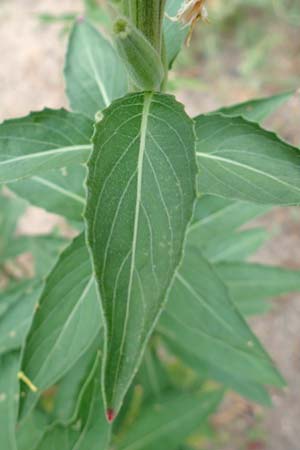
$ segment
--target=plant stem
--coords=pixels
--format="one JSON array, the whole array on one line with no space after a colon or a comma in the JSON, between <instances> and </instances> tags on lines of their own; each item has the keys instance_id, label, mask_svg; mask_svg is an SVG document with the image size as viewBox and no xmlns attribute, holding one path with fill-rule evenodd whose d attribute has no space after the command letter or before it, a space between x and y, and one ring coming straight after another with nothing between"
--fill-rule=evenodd
<instances>
[{"instance_id":1,"label":"plant stem","mask_svg":"<svg viewBox=\"0 0 300 450\"><path fill-rule=\"evenodd\" d=\"M165 6L166 0L123 0L123 11L126 16L129 17L132 22L145 36L160 56L162 52L162 29Z\"/></svg>"}]
</instances>

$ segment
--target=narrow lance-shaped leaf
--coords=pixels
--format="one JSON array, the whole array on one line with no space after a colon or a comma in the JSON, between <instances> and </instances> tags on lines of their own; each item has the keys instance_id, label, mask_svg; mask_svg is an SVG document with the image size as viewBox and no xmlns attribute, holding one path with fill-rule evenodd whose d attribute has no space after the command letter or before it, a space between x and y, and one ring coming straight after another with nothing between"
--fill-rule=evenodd
<instances>
[{"instance_id":1,"label":"narrow lance-shaped leaf","mask_svg":"<svg viewBox=\"0 0 300 450\"><path fill-rule=\"evenodd\" d=\"M26 117L18 119L13 119L3 122L0 126L0 183L5 183L33 176L52 169L63 167L68 164L85 162L88 158L91 149L90 140L93 130L93 125L91 121L82 115L68 112L64 110L53 110L45 109L44 111L32 113Z\"/></svg>"},{"instance_id":2,"label":"narrow lance-shaped leaf","mask_svg":"<svg viewBox=\"0 0 300 450\"><path fill-rule=\"evenodd\" d=\"M22 397L21 416L24 417L30 410L37 400L40 393L52 385L67 372L70 367L74 364L89 347L96 336L101 326L101 314L100 305L97 298L96 288L84 236L80 234L63 253L58 262L46 281L27 340L23 356L22 369L26 375L39 391L33 393L23 384L22 389L24 393Z\"/></svg>"},{"instance_id":3,"label":"narrow lance-shaped leaf","mask_svg":"<svg viewBox=\"0 0 300 450\"><path fill-rule=\"evenodd\" d=\"M227 289L213 267L202 257L199 251L190 246L186 246L184 259L177 274L169 295L169 301L157 328L161 334L179 348L188 352L196 359L203 359L214 365L219 366L230 375L236 376L236 372L251 382L282 386L282 379L270 358L266 353L257 339L230 299Z\"/></svg>"},{"instance_id":4,"label":"narrow lance-shaped leaf","mask_svg":"<svg viewBox=\"0 0 300 450\"><path fill-rule=\"evenodd\" d=\"M126 71L117 53L108 40L90 24L85 20L78 20L73 29L70 37L65 69L66 87L67 94L72 108L76 111L81 112L93 119L97 111L101 110L110 105L113 100L126 94L128 88Z\"/></svg>"},{"instance_id":5,"label":"narrow lance-shaped leaf","mask_svg":"<svg viewBox=\"0 0 300 450\"><path fill-rule=\"evenodd\" d=\"M193 369L199 376L203 380L213 380L221 384L225 387L231 389L250 400L265 406L271 406L272 401L265 387L261 384L250 381L243 376L240 376L238 372L234 373L225 371L221 365L218 365L196 356L186 348L180 347L170 340L168 340L167 343L168 350L172 352L178 358L187 366Z\"/></svg>"},{"instance_id":6,"label":"narrow lance-shaped leaf","mask_svg":"<svg viewBox=\"0 0 300 450\"><path fill-rule=\"evenodd\" d=\"M281 295L291 292L300 292L300 271L279 267L243 262L223 262L216 264L216 268L222 279L224 279L229 288L231 296L235 299L240 299L239 303L254 301L258 299L263 299Z\"/></svg>"},{"instance_id":7,"label":"narrow lance-shaped leaf","mask_svg":"<svg viewBox=\"0 0 300 450\"><path fill-rule=\"evenodd\" d=\"M282 141L273 133L265 130L255 123L247 121L241 117L235 118L225 117L220 114L201 116L195 119L196 125L196 131L198 139L196 152L199 169L198 182L198 194L207 193L229 198L249 201L262 204L279 205L294 205L300 203L300 150Z\"/></svg>"},{"instance_id":8,"label":"narrow lance-shaped leaf","mask_svg":"<svg viewBox=\"0 0 300 450\"><path fill-rule=\"evenodd\" d=\"M194 199L194 185L195 175L193 123L180 106L170 95L141 93L130 95L114 103L105 111L103 120L97 125L92 156L89 162L88 193L86 216L89 242L107 326L107 344L104 368L104 384L105 400L111 416L119 410L124 396L139 366L147 340L165 303L169 285L180 261L187 226L191 217Z\"/></svg>"},{"instance_id":9,"label":"narrow lance-shaped leaf","mask_svg":"<svg viewBox=\"0 0 300 450\"><path fill-rule=\"evenodd\" d=\"M57 385L57 391L55 395L52 415L55 423L57 421L62 424L67 425L75 421L78 413L78 409L85 391L91 382L91 377L94 378L94 366L97 353L102 350L103 340L103 334L101 330L99 335L97 335L96 338L90 347L62 378L59 381ZM98 379L100 379L100 374L98 373Z\"/></svg>"},{"instance_id":10,"label":"narrow lance-shaped leaf","mask_svg":"<svg viewBox=\"0 0 300 450\"><path fill-rule=\"evenodd\" d=\"M263 243L267 240L268 234L265 229L258 228L237 232L230 233L226 236L221 235L217 236L206 244L199 245L196 233L191 241L194 246L200 248L204 256L212 263L234 261L240 261L245 259L252 255L255 251L259 249Z\"/></svg>"},{"instance_id":11,"label":"narrow lance-shaped leaf","mask_svg":"<svg viewBox=\"0 0 300 450\"><path fill-rule=\"evenodd\" d=\"M260 122L265 119L292 97L295 91L289 91L272 96L268 97L250 100L245 102L221 108L217 111L213 112L215 113L217 112L227 116L232 117L242 116L249 121Z\"/></svg>"},{"instance_id":12,"label":"narrow lance-shaped leaf","mask_svg":"<svg viewBox=\"0 0 300 450\"><path fill-rule=\"evenodd\" d=\"M201 246L213 241L218 236L227 236L237 229L251 220L267 212L269 208L265 206L242 201L237 201L209 195L205 195L197 199L192 222L189 228L189 239Z\"/></svg>"},{"instance_id":13,"label":"narrow lance-shaped leaf","mask_svg":"<svg viewBox=\"0 0 300 450\"><path fill-rule=\"evenodd\" d=\"M46 433L44 437L35 450L48 450L52 449L71 450L108 450L109 440L110 442L111 427L107 422L105 417L102 398L101 397L100 368L100 352L94 358L94 363L81 398L80 399L80 404L76 418L68 427L58 425Z\"/></svg>"}]
</instances>

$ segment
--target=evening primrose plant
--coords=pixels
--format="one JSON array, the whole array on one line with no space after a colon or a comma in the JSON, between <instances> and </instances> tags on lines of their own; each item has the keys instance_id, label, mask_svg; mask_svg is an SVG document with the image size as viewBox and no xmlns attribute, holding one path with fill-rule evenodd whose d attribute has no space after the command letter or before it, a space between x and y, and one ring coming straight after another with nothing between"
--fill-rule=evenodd
<instances>
[{"instance_id":1,"label":"evening primrose plant","mask_svg":"<svg viewBox=\"0 0 300 450\"><path fill-rule=\"evenodd\" d=\"M76 232L72 241L55 237L26 241L26 250L32 250L37 275L30 281L7 284L0 294L0 417L2 444L5 450L97 450L179 450L204 429L210 415L216 411L227 389L231 389L250 400L263 405L272 404L266 386L283 387L285 383L273 362L247 324L245 317L269 310L269 297L300 289L300 272L250 263L246 260L266 240L266 232L260 228L240 229L242 225L267 212L275 205L297 205L300 201L299 151L259 124L292 94L286 93L225 108L190 118L174 96L168 94L168 72L193 26L208 15L204 1L124 0L112 3L111 35L97 30L84 17L76 20L69 41L65 67L66 91L72 111L45 109L21 118L6 121L0 125L0 181L7 189L28 202L64 217ZM22 252L22 246L9 254L11 233L18 216L13 205L22 200L3 197L0 264Z\"/></svg>"}]
</instances>

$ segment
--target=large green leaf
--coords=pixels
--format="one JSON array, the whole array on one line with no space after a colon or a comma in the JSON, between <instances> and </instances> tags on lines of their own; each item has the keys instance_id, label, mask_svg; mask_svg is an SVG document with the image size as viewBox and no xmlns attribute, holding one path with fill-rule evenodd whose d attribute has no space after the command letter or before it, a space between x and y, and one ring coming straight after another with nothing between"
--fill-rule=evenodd
<instances>
[{"instance_id":1,"label":"large green leaf","mask_svg":"<svg viewBox=\"0 0 300 450\"><path fill-rule=\"evenodd\" d=\"M179 394L178 392L162 396L159 401L155 401L151 404L147 405L138 419L117 446L117 450L163 450L176 448L181 443L192 433L197 430L210 414L214 412L218 406L222 398L222 392L218 391L211 391L213 392L198 394Z\"/></svg>"},{"instance_id":2,"label":"large green leaf","mask_svg":"<svg viewBox=\"0 0 300 450\"><path fill-rule=\"evenodd\" d=\"M188 28L183 26L181 23L172 21L169 17L174 18L177 13L183 2L182 0L167 0L166 7L166 11L167 15L164 21L164 34L166 49L168 65L171 67L179 52L183 44L188 33Z\"/></svg>"},{"instance_id":3,"label":"large green leaf","mask_svg":"<svg viewBox=\"0 0 300 450\"><path fill-rule=\"evenodd\" d=\"M275 134L265 130L255 123L247 121L241 117L231 118L216 114L196 117L196 131L198 139L196 155L199 168L198 183L198 190L199 194L207 193L229 198L250 201L262 204L289 205L300 204L300 165L299 160L300 150L280 140Z\"/></svg>"},{"instance_id":4,"label":"large green leaf","mask_svg":"<svg viewBox=\"0 0 300 450\"><path fill-rule=\"evenodd\" d=\"M271 360L261 346L259 342L230 299L226 288L211 265L202 257L200 251L187 245L184 259L173 283L166 309L161 318L158 328L159 332L168 340L172 342L179 348L192 354L194 358L204 360L221 368L230 375L242 377L254 383L267 384L282 386L282 379Z\"/></svg>"},{"instance_id":5,"label":"large green leaf","mask_svg":"<svg viewBox=\"0 0 300 450\"><path fill-rule=\"evenodd\" d=\"M272 96L263 98L255 99L226 107L220 108L217 112L230 117L242 116L249 121L260 122L267 118L271 114L278 108L291 98L295 91L289 91Z\"/></svg>"},{"instance_id":6,"label":"large green leaf","mask_svg":"<svg viewBox=\"0 0 300 450\"><path fill-rule=\"evenodd\" d=\"M193 123L173 97L160 94L139 93L130 95L116 102L105 111L103 120L98 123L94 139L94 149L88 165L88 195L86 215L88 237L107 325L106 361L104 365L104 387L107 407L118 412L125 394L139 365L149 336L165 303L168 288L181 257L186 228L191 217L194 198L195 171Z\"/></svg>"},{"instance_id":7,"label":"large green leaf","mask_svg":"<svg viewBox=\"0 0 300 450\"><path fill-rule=\"evenodd\" d=\"M61 215L67 218L78 222L82 220L82 213L85 203L85 194L83 185L86 174L86 168L82 165L77 164L59 169L48 171L28 179L22 180L9 184L9 188L19 196L27 200L32 204L53 213Z\"/></svg>"},{"instance_id":8,"label":"large green leaf","mask_svg":"<svg viewBox=\"0 0 300 450\"><path fill-rule=\"evenodd\" d=\"M18 394L18 380L17 376L19 365L19 352L12 352L4 355L0 356L0 417L1 443L1 447L6 450L17 450L15 434L15 429L17 416Z\"/></svg>"},{"instance_id":9,"label":"large green leaf","mask_svg":"<svg viewBox=\"0 0 300 450\"><path fill-rule=\"evenodd\" d=\"M95 338L101 325L101 314L100 305L97 299L96 288L85 242L84 236L80 235L63 253L47 280L27 339L23 357L23 371L38 389L38 393L30 392L24 384L23 404L21 412L23 416L31 409L38 397L39 393L53 384L66 373L71 366L76 362L87 349Z\"/></svg>"},{"instance_id":10,"label":"large green leaf","mask_svg":"<svg viewBox=\"0 0 300 450\"><path fill-rule=\"evenodd\" d=\"M89 117L94 118L96 112L105 108L115 99L124 96L128 90L127 81L127 76L124 67L115 50L109 42L92 26L86 21L79 20L75 25L71 34L70 38L65 70L66 84L67 94L72 108L83 113Z\"/></svg>"},{"instance_id":11,"label":"large green leaf","mask_svg":"<svg viewBox=\"0 0 300 450\"><path fill-rule=\"evenodd\" d=\"M63 167L68 164L86 162L91 148L89 143L93 130L93 125L91 121L82 115L68 112L64 110L54 110L46 109L40 112L34 112L27 116L19 119L13 119L3 122L0 126L0 183L5 183L18 180L24 178L34 176L51 169Z\"/></svg>"}]
</instances>

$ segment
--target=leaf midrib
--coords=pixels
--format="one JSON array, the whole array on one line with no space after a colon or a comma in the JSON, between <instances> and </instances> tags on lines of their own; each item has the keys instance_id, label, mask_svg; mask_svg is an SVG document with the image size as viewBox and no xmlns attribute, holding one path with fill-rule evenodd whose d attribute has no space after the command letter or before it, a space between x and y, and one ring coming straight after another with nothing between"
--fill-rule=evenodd
<instances>
[{"instance_id":1,"label":"leaf midrib","mask_svg":"<svg viewBox=\"0 0 300 450\"><path fill-rule=\"evenodd\" d=\"M69 146L57 148L58 149L45 150L42 152L38 152L20 156L10 159L2 161L0 161L0 168L6 165L14 164L20 161L27 160L29 160L35 158L43 157L48 158L50 154L64 153L76 151L87 150L91 150L91 145L72 145L74 146Z\"/></svg>"},{"instance_id":2,"label":"leaf midrib","mask_svg":"<svg viewBox=\"0 0 300 450\"><path fill-rule=\"evenodd\" d=\"M200 158L205 158L223 162L223 163L235 166L240 167L243 169L256 173L267 178L271 179L279 184L281 184L292 190L297 191L300 193L300 188L285 181L271 174L246 164L226 158L201 152L196 152L196 156Z\"/></svg>"},{"instance_id":3,"label":"leaf midrib","mask_svg":"<svg viewBox=\"0 0 300 450\"><path fill-rule=\"evenodd\" d=\"M132 246L129 281L128 286L126 309L122 339L120 347L119 357L113 385L113 395L111 399L112 401L116 388L116 381L118 377L123 356L123 351L125 343L127 327L128 323L130 306L131 295L135 265L135 261L139 223L141 204L142 183L143 175L143 166L146 149L146 142L147 130L150 107L153 95L152 93L144 95L144 101L141 124L139 153L137 167L137 188L134 223Z\"/></svg>"}]
</instances>

